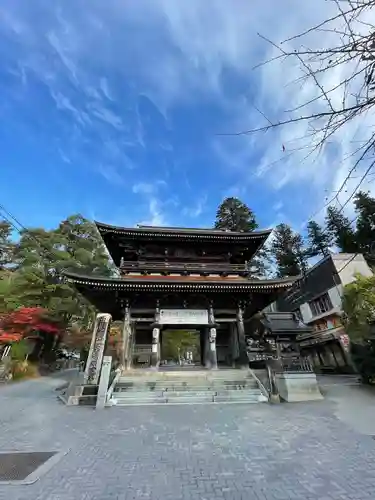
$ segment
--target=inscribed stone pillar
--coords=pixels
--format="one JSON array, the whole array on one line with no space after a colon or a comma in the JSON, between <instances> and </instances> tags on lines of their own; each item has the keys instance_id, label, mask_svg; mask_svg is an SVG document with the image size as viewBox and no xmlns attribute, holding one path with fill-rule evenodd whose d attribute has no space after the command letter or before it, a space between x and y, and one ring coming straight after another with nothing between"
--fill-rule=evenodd
<instances>
[{"instance_id":1,"label":"inscribed stone pillar","mask_svg":"<svg viewBox=\"0 0 375 500\"><path fill-rule=\"evenodd\" d=\"M209 356L208 354L210 365L210 369L217 369L217 361L216 340L217 332L216 328L215 323L214 313L212 304L210 304L209 309L209 323L210 325L208 334L209 348Z\"/></svg>"},{"instance_id":2,"label":"inscribed stone pillar","mask_svg":"<svg viewBox=\"0 0 375 500\"><path fill-rule=\"evenodd\" d=\"M243 320L243 310L241 304L239 304L237 312L237 319L238 341L239 355L237 359L237 364L241 367L249 367L249 362L247 354L244 323Z\"/></svg>"},{"instance_id":3,"label":"inscribed stone pillar","mask_svg":"<svg viewBox=\"0 0 375 500\"><path fill-rule=\"evenodd\" d=\"M131 327L130 318L130 312L129 303L127 302L125 307L124 318L123 328L122 335L122 357L121 362L124 369L130 369L131 365L131 358L130 360L131 355L130 351L132 331Z\"/></svg>"},{"instance_id":4,"label":"inscribed stone pillar","mask_svg":"<svg viewBox=\"0 0 375 500\"><path fill-rule=\"evenodd\" d=\"M155 322L154 327L152 331L152 343L151 362L151 366L156 368L159 367L160 361L160 351L159 347L160 331L160 314L159 301L157 301L155 312Z\"/></svg>"},{"instance_id":5,"label":"inscribed stone pillar","mask_svg":"<svg viewBox=\"0 0 375 500\"><path fill-rule=\"evenodd\" d=\"M107 338L107 335L111 319L111 314L101 313L96 316L91 343L84 376L84 384L98 384Z\"/></svg>"}]
</instances>

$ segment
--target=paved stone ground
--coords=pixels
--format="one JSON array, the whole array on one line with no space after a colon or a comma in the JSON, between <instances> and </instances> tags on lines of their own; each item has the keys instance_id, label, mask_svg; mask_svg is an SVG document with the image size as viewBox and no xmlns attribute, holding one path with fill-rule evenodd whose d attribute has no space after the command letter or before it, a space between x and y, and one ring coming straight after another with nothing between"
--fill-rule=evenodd
<instances>
[{"instance_id":1,"label":"paved stone ground","mask_svg":"<svg viewBox=\"0 0 375 500\"><path fill-rule=\"evenodd\" d=\"M112 408L97 412L91 409L66 407L56 402L54 388L62 382L56 378L44 379L0 388L0 451L41 451L52 450L69 452L56 465L32 485L0 485L0 500L106 500L110 499L195 500L362 500L375 498L375 441L370 436L358 433L351 424L342 420L336 399L340 398L331 387L326 390L329 399L323 402L270 406L266 404L253 405L191 406L124 408ZM365 405L373 406L372 401L366 401Z\"/></svg>"}]
</instances>

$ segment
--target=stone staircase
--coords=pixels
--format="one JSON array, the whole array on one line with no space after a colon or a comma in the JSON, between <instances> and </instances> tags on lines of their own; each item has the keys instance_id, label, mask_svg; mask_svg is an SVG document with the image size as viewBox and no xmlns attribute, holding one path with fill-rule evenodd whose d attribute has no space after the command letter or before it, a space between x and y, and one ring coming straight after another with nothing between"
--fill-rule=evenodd
<instances>
[{"instance_id":1,"label":"stone staircase","mask_svg":"<svg viewBox=\"0 0 375 500\"><path fill-rule=\"evenodd\" d=\"M114 389L112 400L118 406L145 405L172 404L196 404L219 403L255 403L266 402L267 398L263 395L257 383L248 370L239 370L226 369L214 371L170 371L166 372L160 371L133 370L120 377Z\"/></svg>"}]
</instances>

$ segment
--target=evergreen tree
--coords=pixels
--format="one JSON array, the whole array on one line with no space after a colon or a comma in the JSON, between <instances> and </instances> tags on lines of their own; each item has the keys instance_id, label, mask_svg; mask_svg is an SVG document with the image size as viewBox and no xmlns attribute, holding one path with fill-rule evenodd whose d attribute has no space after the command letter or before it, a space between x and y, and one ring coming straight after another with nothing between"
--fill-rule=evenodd
<instances>
[{"instance_id":1,"label":"evergreen tree","mask_svg":"<svg viewBox=\"0 0 375 500\"><path fill-rule=\"evenodd\" d=\"M59 227L55 232L61 240L62 248L66 251L63 264L66 271L68 269L71 271L86 274L102 276L110 276L114 271L114 266L110 263L109 256L105 248L103 241L94 224L78 213L69 217L60 223Z\"/></svg>"},{"instance_id":2,"label":"evergreen tree","mask_svg":"<svg viewBox=\"0 0 375 500\"><path fill-rule=\"evenodd\" d=\"M222 202L217 211L215 224L214 228L232 231L252 231L258 227L258 224L256 223L255 216L251 209L244 203L237 198L233 197L229 197Z\"/></svg>"},{"instance_id":3,"label":"evergreen tree","mask_svg":"<svg viewBox=\"0 0 375 500\"><path fill-rule=\"evenodd\" d=\"M372 198L368 193L360 192L356 194L354 203L356 212L358 216L356 226L356 238L359 251L366 255L367 254L374 253L375 247L375 198Z\"/></svg>"},{"instance_id":4,"label":"evergreen tree","mask_svg":"<svg viewBox=\"0 0 375 500\"><path fill-rule=\"evenodd\" d=\"M249 277L254 278L264 278L270 276L272 273L272 266L273 262L271 250L268 246L264 246L264 247L257 251L255 255L252 260L248 263Z\"/></svg>"},{"instance_id":5,"label":"evergreen tree","mask_svg":"<svg viewBox=\"0 0 375 500\"><path fill-rule=\"evenodd\" d=\"M274 256L277 265L279 277L292 276L298 275L307 270L307 253L303 246L303 241L302 236L298 233L294 232L290 226L286 224L279 224L274 231L274 237L271 244L271 250Z\"/></svg>"},{"instance_id":6,"label":"evergreen tree","mask_svg":"<svg viewBox=\"0 0 375 500\"><path fill-rule=\"evenodd\" d=\"M15 249L15 244L11 242L12 226L5 220L0 220L0 271L5 269L7 266L13 262L14 251Z\"/></svg>"},{"instance_id":7,"label":"evergreen tree","mask_svg":"<svg viewBox=\"0 0 375 500\"><path fill-rule=\"evenodd\" d=\"M349 253L354 253L358 250L358 246L356 242L356 236L348 218L343 215L342 211L335 207L327 207L326 223L328 231L331 236L334 243L342 252Z\"/></svg>"},{"instance_id":8,"label":"evergreen tree","mask_svg":"<svg viewBox=\"0 0 375 500\"><path fill-rule=\"evenodd\" d=\"M16 255L17 270L12 281L12 294L24 305L28 307L40 306L46 309L57 318L67 327L76 318L81 318L85 323L89 322L94 310L72 286L64 280L63 272L67 270L84 274L111 275L113 269L101 239L94 225L79 215L75 215L62 222L56 230L47 231L43 229L30 229L22 232Z\"/></svg>"},{"instance_id":9,"label":"evergreen tree","mask_svg":"<svg viewBox=\"0 0 375 500\"><path fill-rule=\"evenodd\" d=\"M328 231L324 232L321 226L315 221L309 221L307 228L307 236L308 250L307 250L309 257L313 257L319 255L325 256L329 254L329 248L332 243L332 238Z\"/></svg>"}]
</instances>

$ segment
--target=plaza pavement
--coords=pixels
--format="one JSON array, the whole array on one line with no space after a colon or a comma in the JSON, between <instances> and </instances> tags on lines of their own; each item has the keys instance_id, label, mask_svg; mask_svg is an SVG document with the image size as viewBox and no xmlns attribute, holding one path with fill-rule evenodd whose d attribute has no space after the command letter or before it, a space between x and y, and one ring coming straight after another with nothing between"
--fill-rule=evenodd
<instances>
[{"instance_id":1,"label":"plaza pavement","mask_svg":"<svg viewBox=\"0 0 375 500\"><path fill-rule=\"evenodd\" d=\"M273 405L265 404L114 408L98 411L82 407L66 407L57 401L55 388L62 384L62 377L71 373L0 387L0 451L59 451L65 453L56 464L32 485L0 485L0 500L106 500L110 499L195 500L356 500L375 499L375 411L375 394L343 379L327 378L320 381L327 400L323 402Z\"/></svg>"}]
</instances>

